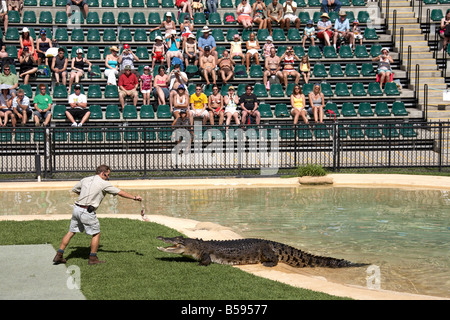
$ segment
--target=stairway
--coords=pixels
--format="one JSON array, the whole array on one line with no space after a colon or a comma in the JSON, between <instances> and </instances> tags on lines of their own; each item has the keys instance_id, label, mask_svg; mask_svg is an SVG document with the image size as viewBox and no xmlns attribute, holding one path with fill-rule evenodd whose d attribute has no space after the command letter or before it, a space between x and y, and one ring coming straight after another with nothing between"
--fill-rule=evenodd
<instances>
[{"instance_id":1,"label":"stairway","mask_svg":"<svg viewBox=\"0 0 450 320\"><path fill-rule=\"evenodd\" d=\"M428 84L428 119L432 121L445 120L450 120L450 102L443 101L443 92L447 87L445 80L442 76L430 49L417 21L417 14L411 6L411 0L391 0L389 8L389 32L393 35L393 12L396 11L397 17L396 30L397 34L395 46L397 52L399 51L400 41L399 36L401 27L404 31L403 49L404 57L402 69L406 70L408 46L411 46L411 75L410 88L414 90L419 90L419 107L423 109L424 99L424 84ZM416 73L416 64L419 64L419 86L415 89ZM438 110L438 105L447 105L445 110ZM386 18L386 7L382 7L382 13Z\"/></svg>"}]
</instances>

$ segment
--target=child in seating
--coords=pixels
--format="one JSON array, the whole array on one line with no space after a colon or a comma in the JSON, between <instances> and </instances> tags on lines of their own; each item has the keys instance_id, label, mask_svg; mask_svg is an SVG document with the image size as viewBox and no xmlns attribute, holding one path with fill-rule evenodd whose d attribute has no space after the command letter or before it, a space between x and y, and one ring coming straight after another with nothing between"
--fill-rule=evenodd
<instances>
[{"instance_id":1,"label":"child in seating","mask_svg":"<svg viewBox=\"0 0 450 320\"><path fill-rule=\"evenodd\" d=\"M352 31L354 35L353 40L353 48L355 48L355 43L356 39L360 39L359 40L361 46L363 42L363 35L359 25L359 21L358 20L354 20L353 22L353 26Z\"/></svg>"},{"instance_id":2,"label":"child in seating","mask_svg":"<svg viewBox=\"0 0 450 320\"><path fill-rule=\"evenodd\" d=\"M150 67L145 65L143 73L139 78L140 82L141 93L143 94L143 105L149 105L150 103L150 99L152 88L152 76L150 73Z\"/></svg>"},{"instance_id":3,"label":"child in seating","mask_svg":"<svg viewBox=\"0 0 450 320\"><path fill-rule=\"evenodd\" d=\"M307 23L307 25L304 30L303 41L303 47L305 50L305 44L307 39L310 39L312 47L313 46L315 45L315 29L313 24L313 20L309 20Z\"/></svg>"},{"instance_id":4,"label":"child in seating","mask_svg":"<svg viewBox=\"0 0 450 320\"><path fill-rule=\"evenodd\" d=\"M268 41L264 44L263 48L263 52L264 58L266 58L270 56L270 50L273 46L274 48L273 40L272 36L267 36L266 41Z\"/></svg>"},{"instance_id":5,"label":"child in seating","mask_svg":"<svg viewBox=\"0 0 450 320\"><path fill-rule=\"evenodd\" d=\"M155 37L155 43L152 49L152 65L151 69L154 70L155 61L162 64L164 61L164 55L165 47L162 41L162 37L158 35L158 36Z\"/></svg>"},{"instance_id":6,"label":"child in seating","mask_svg":"<svg viewBox=\"0 0 450 320\"><path fill-rule=\"evenodd\" d=\"M309 57L310 56L306 55L302 57L299 68L301 73L303 76L305 83L308 83L310 78L310 66Z\"/></svg>"},{"instance_id":7,"label":"child in seating","mask_svg":"<svg viewBox=\"0 0 450 320\"><path fill-rule=\"evenodd\" d=\"M242 50L242 42L240 41L240 37L238 34L234 34L233 39L235 41L230 42L230 52L231 58L235 58L233 57L237 56L241 57L242 65L244 65L245 57Z\"/></svg>"}]
</instances>

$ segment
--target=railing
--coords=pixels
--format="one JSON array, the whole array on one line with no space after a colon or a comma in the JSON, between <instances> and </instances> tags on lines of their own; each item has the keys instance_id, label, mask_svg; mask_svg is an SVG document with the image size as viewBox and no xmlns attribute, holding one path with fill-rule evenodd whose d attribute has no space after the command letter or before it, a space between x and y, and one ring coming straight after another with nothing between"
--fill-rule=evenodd
<instances>
[{"instance_id":1,"label":"railing","mask_svg":"<svg viewBox=\"0 0 450 320\"><path fill-rule=\"evenodd\" d=\"M227 129L222 126L198 126L174 129L170 127L119 127L47 128L17 128L14 136L10 128L1 128L0 137L2 144L0 160L0 179L5 180L25 178L72 179L86 173L92 173L99 164L108 164L117 172L122 172L124 178L180 177L221 176L252 176L293 173L296 167L310 163L318 164L335 171L345 168L408 167L435 167L441 169L450 167L449 143L450 139L450 122L409 122L405 120L396 120L392 118L387 120L350 122L340 120L322 125L266 125L241 127L231 126Z\"/></svg>"}]
</instances>

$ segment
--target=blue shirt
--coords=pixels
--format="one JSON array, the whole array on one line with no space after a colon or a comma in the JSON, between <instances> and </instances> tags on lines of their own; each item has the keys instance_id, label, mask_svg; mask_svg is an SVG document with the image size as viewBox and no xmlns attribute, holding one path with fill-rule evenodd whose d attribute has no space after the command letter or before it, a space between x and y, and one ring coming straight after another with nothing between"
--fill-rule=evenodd
<instances>
[{"instance_id":1,"label":"blue shirt","mask_svg":"<svg viewBox=\"0 0 450 320\"><path fill-rule=\"evenodd\" d=\"M334 28L336 31L345 32L343 31L348 31L350 30L349 21L347 18L342 22L340 19L336 19L335 23Z\"/></svg>"},{"instance_id":2,"label":"blue shirt","mask_svg":"<svg viewBox=\"0 0 450 320\"><path fill-rule=\"evenodd\" d=\"M204 36L200 37L198 40L198 47L204 49L205 46L209 46L212 50L213 47L216 47L216 43L214 37L211 35L209 35L208 38L205 39Z\"/></svg>"}]
</instances>

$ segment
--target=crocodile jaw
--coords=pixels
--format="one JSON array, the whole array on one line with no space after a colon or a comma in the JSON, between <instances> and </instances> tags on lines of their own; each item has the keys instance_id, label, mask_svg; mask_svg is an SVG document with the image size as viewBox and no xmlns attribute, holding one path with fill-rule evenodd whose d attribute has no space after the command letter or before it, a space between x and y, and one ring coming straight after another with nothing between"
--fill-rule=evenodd
<instances>
[{"instance_id":1,"label":"crocodile jaw","mask_svg":"<svg viewBox=\"0 0 450 320\"><path fill-rule=\"evenodd\" d=\"M157 249L163 252L179 254L183 254L185 250L185 249L184 245L179 244L175 244L175 245L167 247L157 247Z\"/></svg>"}]
</instances>

